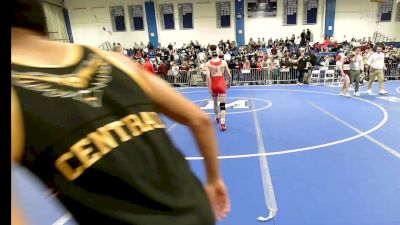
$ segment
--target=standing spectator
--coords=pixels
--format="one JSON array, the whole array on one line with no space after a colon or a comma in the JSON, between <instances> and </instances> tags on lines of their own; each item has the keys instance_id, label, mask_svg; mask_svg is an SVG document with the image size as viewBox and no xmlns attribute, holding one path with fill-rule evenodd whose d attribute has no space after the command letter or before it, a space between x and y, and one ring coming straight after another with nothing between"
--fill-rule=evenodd
<instances>
[{"instance_id":1,"label":"standing spectator","mask_svg":"<svg viewBox=\"0 0 400 225\"><path fill-rule=\"evenodd\" d=\"M166 77L168 72L167 65L162 61L161 60L159 67L158 66L158 71L157 71L160 76L165 77Z\"/></svg>"},{"instance_id":2,"label":"standing spectator","mask_svg":"<svg viewBox=\"0 0 400 225\"><path fill-rule=\"evenodd\" d=\"M382 52L382 48L383 47L379 46L376 48L376 52L371 55L368 60L368 65L370 70L370 74L367 93L372 95L372 81L373 83L376 77L377 77L379 84L379 90L380 88L379 94L387 94L387 93L384 89L384 75L383 70L387 69L384 62L384 55Z\"/></svg>"},{"instance_id":3,"label":"standing spectator","mask_svg":"<svg viewBox=\"0 0 400 225\"><path fill-rule=\"evenodd\" d=\"M144 62L143 67L144 69L152 74L156 74L155 73L154 67L151 61L150 62L150 58L146 58L145 60L145 64Z\"/></svg>"},{"instance_id":4,"label":"standing spectator","mask_svg":"<svg viewBox=\"0 0 400 225\"><path fill-rule=\"evenodd\" d=\"M182 70L188 71L190 69L189 64L187 60L186 60L182 63L181 67L181 71Z\"/></svg>"},{"instance_id":5,"label":"standing spectator","mask_svg":"<svg viewBox=\"0 0 400 225\"><path fill-rule=\"evenodd\" d=\"M298 77L298 81L297 84L299 85L303 85L304 79L304 74L307 62L306 63L305 57L305 53L306 52L302 51L298 59L293 62L296 64L297 64Z\"/></svg>"},{"instance_id":6,"label":"standing spectator","mask_svg":"<svg viewBox=\"0 0 400 225\"><path fill-rule=\"evenodd\" d=\"M147 46L148 52L149 52L154 49L154 47L152 43L150 42L148 42Z\"/></svg>"},{"instance_id":7,"label":"standing spectator","mask_svg":"<svg viewBox=\"0 0 400 225\"><path fill-rule=\"evenodd\" d=\"M305 46L304 45L306 38L306 33L304 29L303 30L300 36L301 38L301 43L300 41L301 46Z\"/></svg>"},{"instance_id":8,"label":"standing spectator","mask_svg":"<svg viewBox=\"0 0 400 225\"><path fill-rule=\"evenodd\" d=\"M266 43L265 38L262 38L262 40L261 47L264 48L266 47Z\"/></svg>"},{"instance_id":9,"label":"standing spectator","mask_svg":"<svg viewBox=\"0 0 400 225\"><path fill-rule=\"evenodd\" d=\"M177 67L176 62L172 61L174 62L171 62L171 66L172 66L171 68L172 74L174 78L174 83L177 83L178 82L179 74L179 70L180 72L178 65Z\"/></svg>"},{"instance_id":10,"label":"standing spectator","mask_svg":"<svg viewBox=\"0 0 400 225\"><path fill-rule=\"evenodd\" d=\"M295 42L295 38L296 40L295 34L292 34L292 38L291 36L290 41L293 45Z\"/></svg>"},{"instance_id":11,"label":"standing spectator","mask_svg":"<svg viewBox=\"0 0 400 225\"><path fill-rule=\"evenodd\" d=\"M362 69L363 71L362 57L360 54L360 48L356 48L354 53L351 55L350 60L350 86L353 82L354 84L355 89L354 90L354 94L355 96L359 96L359 90L360 74Z\"/></svg>"},{"instance_id":12,"label":"standing spectator","mask_svg":"<svg viewBox=\"0 0 400 225\"><path fill-rule=\"evenodd\" d=\"M311 40L311 32L308 28L306 34L305 38L309 43Z\"/></svg>"}]
</instances>

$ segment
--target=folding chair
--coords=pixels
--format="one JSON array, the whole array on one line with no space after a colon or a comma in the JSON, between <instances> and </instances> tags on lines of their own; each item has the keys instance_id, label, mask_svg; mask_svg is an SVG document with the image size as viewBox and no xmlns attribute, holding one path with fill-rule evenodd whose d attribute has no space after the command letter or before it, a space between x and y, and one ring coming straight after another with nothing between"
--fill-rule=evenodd
<instances>
[{"instance_id":1,"label":"folding chair","mask_svg":"<svg viewBox=\"0 0 400 225\"><path fill-rule=\"evenodd\" d=\"M314 80L318 81L315 83L318 85L320 81L321 77L320 76L320 70L318 69L316 70L312 70L309 83L311 85L316 84L313 82Z\"/></svg>"}]
</instances>

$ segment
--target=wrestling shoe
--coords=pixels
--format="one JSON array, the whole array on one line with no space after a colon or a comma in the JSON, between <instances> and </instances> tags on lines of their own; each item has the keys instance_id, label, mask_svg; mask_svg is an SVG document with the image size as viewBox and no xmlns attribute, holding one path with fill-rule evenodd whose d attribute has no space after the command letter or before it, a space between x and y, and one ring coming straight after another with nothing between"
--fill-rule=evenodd
<instances>
[{"instance_id":1,"label":"wrestling shoe","mask_svg":"<svg viewBox=\"0 0 400 225\"><path fill-rule=\"evenodd\" d=\"M225 124L222 124L221 122L221 130L224 131L227 129Z\"/></svg>"}]
</instances>

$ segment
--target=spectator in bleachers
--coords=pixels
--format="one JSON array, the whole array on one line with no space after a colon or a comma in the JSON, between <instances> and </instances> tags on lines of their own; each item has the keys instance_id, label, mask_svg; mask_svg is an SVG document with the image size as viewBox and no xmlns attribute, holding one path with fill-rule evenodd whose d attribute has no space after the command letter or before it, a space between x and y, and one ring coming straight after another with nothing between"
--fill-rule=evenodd
<instances>
[{"instance_id":1,"label":"spectator in bleachers","mask_svg":"<svg viewBox=\"0 0 400 225\"><path fill-rule=\"evenodd\" d=\"M307 62L305 58L305 53L303 50L300 54L299 58L297 60L291 61L295 64L297 64L298 77L298 81L297 84L299 85L303 85L304 81L304 73L306 68L306 64Z\"/></svg>"},{"instance_id":2,"label":"spectator in bleachers","mask_svg":"<svg viewBox=\"0 0 400 225\"><path fill-rule=\"evenodd\" d=\"M301 46L304 46L306 39L306 33L304 28L302 32L300 35L301 38L300 43Z\"/></svg>"},{"instance_id":3,"label":"spectator in bleachers","mask_svg":"<svg viewBox=\"0 0 400 225\"><path fill-rule=\"evenodd\" d=\"M178 65L177 67L176 62L171 62L171 68L172 74L174 78L174 82L176 83L178 82L179 74L179 70L180 72Z\"/></svg>"},{"instance_id":4,"label":"spectator in bleachers","mask_svg":"<svg viewBox=\"0 0 400 225\"><path fill-rule=\"evenodd\" d=\"M157 73L161 76L166 77L168 73L168 69L166 64L162 61L161 60L159 67L158 65Z\"/></svg>"},{"instance_id":5,"label":"spectator in bleachers","mask_svg":"<svg viewBox=\"0 0 400 225\"><path fill-rule=\"evenodd\" d=\"M172 43L169 43L168 48L171 52L173 49L173 47Z\"/></svg>"},{"instance_id":6,"label":"spectator in bleachers","mask_svg":"<svg viewBox=\"0 0 400 225\"><path fill-rule=\"evenodd\" d=\"M295 34L292 34L292 38L291 36L290 41L293 45L295 42L295 38L296 40Z\"/></svg>"},{"instance_id":7,"label":"spectator in bleachers","mask_svg":"<svg viewBox=\"0 0 400 225\"><path fill-rule=\"evenodd\" d=\"M152 43L150 42L148 42L147 47L147 48L149 52L154 49L154 47Z\"/></svg>"},{"instance_id":8,"label":"spectator in bleachers","mask_svg":"<svg viewBox=\"0 0 400 225\"><path fill-rule=\"evenodd\" d=\"M250 68L257 68L257 62L255 58L256 57L252 57L250 63Z\"/></svg>"},{"instance_id":9,"label":"spectator in bleachers","mask_svg":"<svg viewBox=\"0 0 400 225\"><path fill-rule=\"evenodd\" d=\"M141 49L145 49L146 47L143 42L142 40L140 43L139 49L140 48Z\"/></svg>"},{"instance_id":10,"label":"spectator in bleachers","mask_svg":"<svg viewBox=\"0 0 400 225\"><path fill-rule=\"evenodd\" d=\"M271 50L272 55L275 56L276 55L278 51L276 47L276 45L273 45L273 46Z\"/></svg>"},{"instance_id":11,"label":"spectator in bleachers","mask_svg":"<svg viewBox=\"0 0 400 225\"><path fill-rule=\"evenodd\" d=\"M241 68L246 69L250 69L251 68L250 65L250 61L246 59L243 64L243 67Z\"/></svg>"},{"instance_id":12,"label":"spectator in bleachers","mask_svg":"<svg viewBox=\"0 0 400 225\"><path fill-rule=\"evenodd\" d=\"M150 58L146 58L145 61L145 63L143 65L144 70L145 70L152 74L155 74L155 72L153 64L150 60Z\"/></svg>"},{"instance_id":13,"label":"spectator in bleachers","mask_svg":"<svg viewBox=\"0 0 400 225\"><path fill-rule=\"evenodd\" d=\"M288 52L283 56L285 57L282 57L281 61L281 65L287 67L292 67L292 60L291 60L289 52Z\"/></svg>"},{"instance_id":14,"label":"spectator in bleachers","mask_svg":"<svg viewBox=\"0 0 400 225\"><path fill-rule=\"evenodd\" d=\"M199 63L205 62L206 60L206 56L204 52L202 51L200 51L197 55L197 59Z\"/></svg>"},{"instance_id":15,"label":"spectator in bleachers","mask_svg":"<svg viewBox=\"0 0 400 225\"><path fill-rule=\"evenodd\" d=\"M267 47L270 48L272 47L273 41L271 37L268 41L268 43Z\"/></svg>"},{"instance_id":16,"label":"spectator in bleachers","mask_svg":"<svg viewBox=\"0 0 400 225\"><path fill-rule=\"evenodd\" d=\"M167 61L174 61L179 65L186 60L189 64L189 68L198 68L202 61L206 61L208 56L207 49L196 40L196 42L183 43L181 48L176 48L176 44L169 44L172 49L159 47L156 51L156 58L163 60L168 67L171 67ZM262 50L264 38L260 38L255 42L253 37L248 44L237 47L235 41L228 41L221 40L221 45L225 51L221 51L222 53L219 57L230 63L231 67L237 63L242 66L246 58L250 60L253 56L256 63L263 65L265 61ZM300 53L293 54L299 50L301 37L297 41L294 35L290 38L277 38L274 42L271 37L268 41L272 45L266 45L268 53L274 56L278 56L278 61L276 65L286 66L291 65L290 61L287 56L289 53L289 58L293 60L297 59L296 55L300 55ZM322 43L316 42L311 46L306 38L304 45L301 49L306 52L310 56L306 61L315 66L320 60L320 56L317 57L311 52L319 50L325 52L338 52L339 48L346 50L352 45L352 42L343 41L342 43L338 43L332 38L327 37ZM396 63L399 59L393 54L394 46L385 46L384 51L385 55L384 58L386 63L391 64ZM354 37L353 44L357 42L361 44L360 48L363 53L363 61L366 61L369 54L367 38L356 40ZM136 60L138 57L144 64L144 60L147 56L147 52L140 49L133 48L131 52L128 48L128 55L134 55ZM336 61L331 57L322 57L324 65L335 65ZM389 69L388 74L394 74L399 73L394 69ZM390 68L397 68L397 66L390 66ZM154 63L156 68L159 63ZM367 76L368 70L365 71ZM262 58L260 62L258 58ZM293 38L295 43L292 43ZM289 69L292 71L296 69ZM255 68L253 63L253 68Z\"/></svg>"},{"instance_id":17,"label":"spectator in bleachers","mask_svg":"<svg viewBox=\"0 0 400 225\"><path fill-rule=\"evenodd\" d=\"M181 66L180 70L183 70L188 71L190 68L189 64L187 60L183 61L183 62Z\"/></svg>"},{"instance_id":18,"label":"spectator in bleachers","mask_svg":"<svg viewBox=\"0 0 400 225\"><path fill-rule=\"evenodd\" d=\"M261 39L259 37L257 41L257 46L261 47L262 43Z\"/></svg>"},{"instance_id":19,"label":"spectator in bleachers","mask_svg":"<svg viewBox=\"0 0 400 225\"><path fill-rule=\"evenodd\" d=\"M231 55L229 51L225 51L227 52L225 53L223 59L228 62L229 61L231 60Z\"/></svg>"},{"instance_id":20,"label":"spectator in bleachers","mask_svg":"<svg viewBox=\"0 0 400 225\"><path fill-rule=\"evenodd\" d=\"M261 47L264 48L265 48L267 43L266 42L264 37L262 38Z\"/></svg>"},{"instance_id":21,"label":"spectator in bleachers","mask_svg":"<svg viewBox=\"0 0 400 225\"><path fill-rule=\"evenodd\" d=\"M288 37L286 37L284 41L284 44L285 46L289 46L290 45L290 41Z\"/></svg>"},{"instance_id":22,"label":"spectator in bleachers","mask_svg":"<svg viewBox=\"0 0 400 225\"><path fill-rule=\"evenodd\" d=\"M310 42L312 40L311 37L312 35L310 30L308 29L307 28L306 36L305 37L306 41Z\"/></svg>"},{"instance_id":23,"label":"spectator in bleachers","mask_svg":"<svg viewBox=\"0 0 400 225\"><path fill-rule=\"evenodd\" d=\"M271 63L272 63L270 58L268 54L267 53L264 59L262 64L262 68L265 68L269 70Z\"/></svg>"},{"instance_id":24,"label":"spectator in bleachers","mask_svg":"<svg viewBox=\"0 0 400 225\"><path fill-rule=\"evenodd\" d=\"M114 45L112 49L112 51L119 53L123 55L125 55L125 53L123 52L125 52L123 47L119 45Z\"/></svg>"}]
</instances>

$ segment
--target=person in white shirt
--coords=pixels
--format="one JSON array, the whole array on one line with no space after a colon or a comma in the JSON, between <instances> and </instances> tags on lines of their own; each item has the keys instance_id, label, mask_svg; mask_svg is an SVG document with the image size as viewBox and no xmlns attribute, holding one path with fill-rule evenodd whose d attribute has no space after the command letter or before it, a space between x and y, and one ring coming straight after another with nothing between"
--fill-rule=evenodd
<instances>
[{"instance_id":1,"label":"person in white shirt","mask_svg":"<svg viewBox=\"0 0 400 225\"><path fill-rule=\"evenodd\" d=\"M175 64L177 63L173 61L172 63L171 61L171 68L172 74L174 78L174 83L178 83L179 73L180 72L179 67Z\"/></svg>"},{"instance_id":2,"label":"person in white shirt","mask_svg":"<svg viewBox=\"0 0 400 225\"><path fill-rule=\"evenodd\" d=\"M197 60L201 63L206 61L206 57L204 52L202 51L200 51L197 56Z\"/></svg>"},{"instance_id":3,"label":"person in white shirt","mask_svg":"<svg viewBox=\"0 0 400 225\"><path fill-rule=\"evenodd\" d=\"M354 84L354 94L355 96L359 96L359 88L360 76L361 72L363 69L364 68L362 60L363 60L362 56L360 54L360 48L356 47L355 52L351 55L350 60L350 86L353 82Z\"/></svg>"},{"instance_id":4,"label":"person in white shirt","mask_svg":"<svg viewBox=\"0 0 400 225\"><path fill-rule=\"evenodd\" d=\"M375 79L377 77L379 84L379 90L380 88L379 94L387 94L387 93L384 89L384 75L383 70L387 70L384 61L384 53L382 53L382 48L383 47L379 46L376 48L376 52L371 55L368 60L368 64L370 72L368 87L368 91L367 92L368 94L372 94L372 83Z\"/></svg>"},{"instance_id":5,"label":"person in white shirt","mask_svg":"<svg viewBox=\"0 0 400 225\"><path fill-rule=\"evenodd\" d=\"M226 53L224 55L224 60L227 61L227 62L231 60L231 56L229 52L227 50Z\"/></svg>"}]
</instances>

